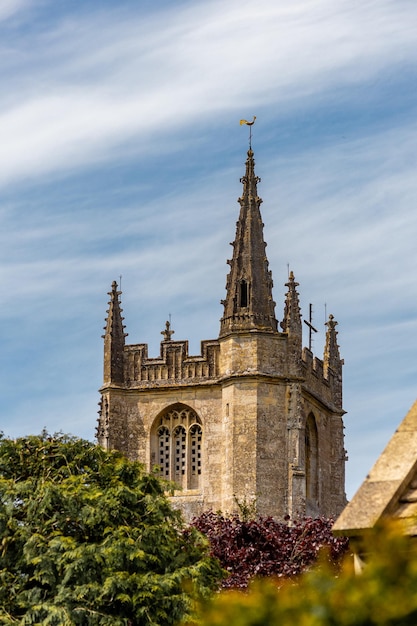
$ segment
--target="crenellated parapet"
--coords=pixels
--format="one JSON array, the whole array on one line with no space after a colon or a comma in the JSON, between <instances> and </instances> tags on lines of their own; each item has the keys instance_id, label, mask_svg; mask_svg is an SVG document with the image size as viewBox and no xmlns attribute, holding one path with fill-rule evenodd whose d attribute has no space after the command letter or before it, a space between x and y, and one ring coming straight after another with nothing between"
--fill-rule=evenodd
<instances>
[{"instance_id":1,"label":"crenellated parapet","mask_svg":"<svg viewBox=\"0 0 417 626\"><path fill-rule=\"evenodd\" d=\"M341 360L340 369L334 369L330 366L325 364L325 362L317 357L305 346L302 352L302 374L304 381L304 387L311 395L320 399L320 401L326 403L329 408L333 408L337 411L342 409L340 388L341 386L341 365L344 363Z\"/></svg>"},{"instance_id":2,"label":"crenellated parapet","mask_svg":"<svg viewBox=\"0 0 417 626\"><path fill-rule=\"evenodd\" d=\"M189 355L188 340L178 341L167 340L161 342L160 357L150 358L148 354L148 344L126 345L124 351L126 387L135 388L148 388L153 386L158 387L162 385L181 385L200 384L206 381L212 382L219 376L219 350L220 346L218 340L207 340L201 342L201 355Z\"/></svg>"}]
</instances>

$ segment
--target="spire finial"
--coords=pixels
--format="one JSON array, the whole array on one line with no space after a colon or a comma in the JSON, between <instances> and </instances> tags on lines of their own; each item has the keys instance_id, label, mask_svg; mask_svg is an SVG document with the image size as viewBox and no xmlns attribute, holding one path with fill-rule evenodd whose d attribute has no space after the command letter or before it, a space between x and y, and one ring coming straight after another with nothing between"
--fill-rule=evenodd
<instances>
[{"instance_id":1,"label":"spire finial","mask_svg":"<svg viewBox=\"0 0 417 626\"><path fill-rule=\"evenodd\" d=\"M124 379L124 371L123 358L126 334L124 328L121 304L119 297L121 294L115 279L112 283L111 290L108 294L110 296L109 307L107 314L104 338L104 382L122 383Z\"/></svg>"},{"instance_id":2,"label":"spire finial","mask_svg":"<svg viewBox=\"0 0 417 626\"><path fill-rule=\"evenodd\" d=\"M171 341L171 336L176 332L172 330L171 329L171 325L170 321L166 321L165 325L165 329L160 333L164 336L164 341Z\"/></svg>"},{"instance_id":3,"label":"spire finial","mask_svg":"<svg viewBox=\"0 0 417 626\"><path fill-rule=\"evenodd\" d=\"M288 287L288 291L286 295L285 305L283 321L281 323L281 327L284 332L295 335L299 335L301 340L302 331L301 326L301 318L298 293L296 288L300 285L295 281L294 272L288 270L288 282L284 283Z\"/></svg>"},{"instance_id":4,"label":"spire finial","mask_svg":"<svg viewBox=\"0 0 417 626\"><path fill-rule=\"evenodd\" d=\"M255 122L256 118L256 116L253 116L253 118L252 122L246 121L248 120L242 119L240 121L240 125L242 125L244 124L249 126L249 148L251 151L252 147L251 143L252 137L252 127Z\"/></svg>"},{"instance_id":5,"label":"spire finial","mask_svg":"<svg viewBox=\"0 0 417 626\"><path fill-rule=\"evenodd\" d=\"M325 324L327 327L326 337L326 341L324 353L324 362L325 372L327 372L328 367L334 368L341 362L339 350L339 347L337 343L337 334L336 327L339 323L333 318L335 317L330 313L328 320Z\"/></svg>"},{"instance_id":6,"label":"spire finial","mask_svg":"<svg viewBox=\"0 0 417 626\"><path fill-rule=\"evenodd\" d=\"M333 380L333 395L336 405L341 408L342 406L342 368L344 361L340 356L338 343L337 342L337 334L336 327L338 324L333 315L330 314L328 320L325 325L327 326L323 363L323 371L325 378ZM334 374L331 378L330 371Z\"/></svg>"}]
</instances>

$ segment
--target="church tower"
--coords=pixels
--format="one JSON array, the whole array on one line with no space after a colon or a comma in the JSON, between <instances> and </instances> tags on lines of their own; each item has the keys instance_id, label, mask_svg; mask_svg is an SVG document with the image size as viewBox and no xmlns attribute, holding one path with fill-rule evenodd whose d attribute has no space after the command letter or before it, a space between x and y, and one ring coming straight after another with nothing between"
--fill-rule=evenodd
<instances>
[{"instance_id":1,"label":"church tower","mask_svg":"<svg viewBox=\"0 0 417 626\"><path fill-rule=\"evenodd\" d=\"M104 378L97 433L99 443L109 449L117 449L143 462L149 470L157 466L161 476L177 485L171 500L189 518L209 509L232 513L239 502L253 505L258 514L278 517L304 515L336 516L345 507L344 476L345 460L342 397L342 362L337 342L336 321L329 315L323 359L315 358L309 348L302 348L302 324L297 282L291 271L288 279L283 318L279 329L272 292L273 282L267 258L257 185L261 181L255 174L254 154L251 147L247 154L239 215L226 284L226 294L218 339L201 341L201 355L189 355L187 340L174 341L169 322L163 332L159 358L149 358L147 343L126 345L119 290L115 281L112 286L104 338Z\"/></svg>"}]
</instances>

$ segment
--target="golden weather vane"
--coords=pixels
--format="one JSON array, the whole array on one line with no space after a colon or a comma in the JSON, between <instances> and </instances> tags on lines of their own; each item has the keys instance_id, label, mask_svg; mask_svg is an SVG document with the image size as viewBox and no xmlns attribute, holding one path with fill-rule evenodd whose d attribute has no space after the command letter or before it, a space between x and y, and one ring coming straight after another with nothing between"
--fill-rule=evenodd
<instances>
[{"instance_id":1,"label":"golden weather vane","mask_svg":"<svg viewBox=\"0 0 417 626\"><path fill-rule=\"evenodd\" d=\"M249 126L249 148L251 149L252 130L252 127L255 122L256 118L256 116L253 116L253 120L250 122L244 119L241 119L240 121L240 125L242 125L244 124Z\"/></svg>"}]
</instances>

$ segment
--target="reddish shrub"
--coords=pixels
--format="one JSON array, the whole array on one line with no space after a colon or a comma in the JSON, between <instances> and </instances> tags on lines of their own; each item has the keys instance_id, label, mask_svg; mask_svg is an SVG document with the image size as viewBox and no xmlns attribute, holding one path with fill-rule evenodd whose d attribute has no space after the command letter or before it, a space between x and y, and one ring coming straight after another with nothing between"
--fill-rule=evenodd
<instances>
[{"instance_id":1,"label":"reddish shrub","mask_svg":"<svg viewBox=\"0 0 417 626\"><path fill-rule=\"evenodd\" d=\"M229 575L223 582L223 588L245 588L252 577L259 576L290 577L297 576L317 560L319 552L326 548L327 560L337 565L348 548L348 538L333 537L331 530L334 521L327 518L302 518L291 522L279 522L270 517L242 521L237 515L227 518L220 514L209 511L194 519L191 523L210 540L212 555L216 557Z\"/></svg>"}]
</instances>

